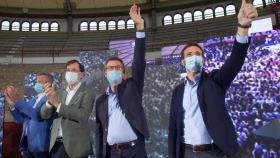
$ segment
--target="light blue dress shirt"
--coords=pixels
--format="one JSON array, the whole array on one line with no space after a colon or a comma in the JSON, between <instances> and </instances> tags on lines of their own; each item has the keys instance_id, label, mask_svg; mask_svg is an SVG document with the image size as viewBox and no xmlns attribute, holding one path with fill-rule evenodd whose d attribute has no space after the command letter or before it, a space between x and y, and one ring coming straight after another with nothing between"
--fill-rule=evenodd
<instances>
[{"instance_id":1,"label":"light blue dress shirt","mask_svg":"<svg viewBox=\"0 0 280 158\"><path fill-rule=\"evenodd\" d=\"M200 108L198 102L197 94L197 90L200 78L200 74L198 74L195 78L194 83L192 84L191 85L187 79L185 79L185 86L183 100L184 118L183 123L184 121L184 134L183 143L188 144L198 145L205 144L209 144L213 141L212 140L208 132L203 120Z\"/></svg>"},{"instance_id":2,"label":"light blue dress shirt","mask_svg":"<svg viewBox=\"0 0 280 158\"><path fill-rule=\"evenodd\" d=\"M109 145L117 144L122 143L129 142L137 139L137 137L135 133L131 127L129 123L121 109L118 101L117 94L113 92L110 91L108 87L106 93L108 96L108 115L109 119L108 126L108 130L107 141Z\"/></svg>"},{"instance_id":3,"label":"light blue dress shirt","mask_svg":"<svg viewBox=\"0 0 280 158\"><path fill-rule=\"evenodd\" d=\"M197 74L194 79L194 83L192 84L191 85L187 79L185 79L184 95L183 98L184 120L183 118L184 128L183 143L188 144L196 145L209 144L214 142L208 132L204 122L202 116L198 101L197 94L197 90L201 74ZM249 39L248 36L241 36L237 34L236 37L237 42L242 43L248 43Z\"/></svg>"}]
</instances>

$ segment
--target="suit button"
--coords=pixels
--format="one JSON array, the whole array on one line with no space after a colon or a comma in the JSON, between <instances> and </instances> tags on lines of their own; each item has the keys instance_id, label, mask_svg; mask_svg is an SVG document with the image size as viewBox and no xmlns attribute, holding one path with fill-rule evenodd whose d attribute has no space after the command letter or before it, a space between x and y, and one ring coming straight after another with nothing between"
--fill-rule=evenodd
<instances>
[{"instance_id":1,"label":"suit button","mask_svg":"<svg viewBox=\"0 0 280 158\"><path fill-rule=\"evenodd\" d=\"M105 132L107 132L107 129L105 129Z\"/></svg>"}]
</instances>

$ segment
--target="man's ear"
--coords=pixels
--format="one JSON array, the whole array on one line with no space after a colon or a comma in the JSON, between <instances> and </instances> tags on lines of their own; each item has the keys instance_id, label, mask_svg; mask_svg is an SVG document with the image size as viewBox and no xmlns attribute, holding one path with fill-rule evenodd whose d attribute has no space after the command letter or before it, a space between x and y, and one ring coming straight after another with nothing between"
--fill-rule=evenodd
<instances>
[{"instance_id":1,"label":"man's ear","mask_svg":"<svg viewBox=\"0 0 280 158\"><path fill-rule=\"evenodd\" d=\"M185 65L185 60L183 58L181 61L181 65L185 66L183 65Z\"/></svg>"},{"instance_id":2,"label":"man's ear","mask_svg":"<svg viewBox=\"0 0 280 158\"><path fill-rule=\"evenodd\" d=\"M82 71L79 76L80 76L80 79L83 79L85 75L84 71L83 73Z\"/></svg>"}]
</instances>

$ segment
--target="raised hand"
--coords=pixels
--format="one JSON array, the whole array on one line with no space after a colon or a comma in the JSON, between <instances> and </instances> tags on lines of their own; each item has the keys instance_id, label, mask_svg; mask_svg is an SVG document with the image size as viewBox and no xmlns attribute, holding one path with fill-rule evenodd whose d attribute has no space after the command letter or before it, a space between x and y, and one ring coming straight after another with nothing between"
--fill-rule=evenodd
<instances>
[{"instance_id":1,"label":"raised hand","mask_svg":"<svg viewBox=\"0 0 280 158\"><path fill-rule=\"evenodd\" d=\"M257 17L258 17L258 13L256 8L250 3L246 0L242 0L242 4L240 10L239 9L238 20L239 24L243 26L249 26L253 20Z\"/></svg>"},{"instance_id":2,"label":"raised hand","mask_svg":"<svg viewBox=\"0 0 280 158\"><path fill-rule=\"evenodd\" d=\"M44 85L44 91L46 95L48 98L48 102L53 106L56 108L57 108L60 103L58 100L55 89L55 83L49 84L51 83L47 83L45 84Z\"/></svg>"},{"instance_id":3,"label":"raised hand","mask_svg":"<svg viewBox=\"0 0 280 158\"><path fill-rule=\"evenodd\" d=\"M5 99L11 107L13 107L16 101L20 99L20 96L18 90L12 86L7 86L4 91Z\"/></svg>"},{"instance_id":4,"label":"raised hand","mask_svg":"<svg viewBox=\"0 0 280 158\"><path fill-rule=\"evenodd\" d=\"M136 29L139 30L144 30L144 21L142 17L141 16L140 9L141 8L137 7L137 5L133 4L130 9L129 16L130 14L130 17L134 22L136 26Z\"/></svg>"}]
</instances>

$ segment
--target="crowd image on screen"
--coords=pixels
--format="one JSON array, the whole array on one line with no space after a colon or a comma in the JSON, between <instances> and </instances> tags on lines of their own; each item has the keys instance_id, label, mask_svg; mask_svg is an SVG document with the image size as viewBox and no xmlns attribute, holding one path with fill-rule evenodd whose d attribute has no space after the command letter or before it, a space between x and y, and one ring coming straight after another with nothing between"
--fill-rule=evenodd
<instances>
[{"instance_id":1,"label":"crowd image on screen","mask_svg":"<svg viewBox=\"0 0 280 158\"><path fill-rule=\"evenodd\" d=\"M280 119L280 39L280 31L270 31L272 32L257 33L252 35L251 42L246 59L241 71L235 79L228 90L226 100L226 105L233 121L238 135L238 142L240 146L244 145L246 141L249 141L248 137L253 136L253 132L259 128L266 125L275 119ZM231 37L209 39L204 42L204 46L206 58L205 67L207 72L221 67L226 59L230 54L234 40L234 36L229 36ZM270 143L263 143L265 139L258 138L251 141L251 144L246 143L247 147L251 148L250 155L256 157L280 157L280 142L272 139L271 138Z\"/></svg>"}]
</instances>

